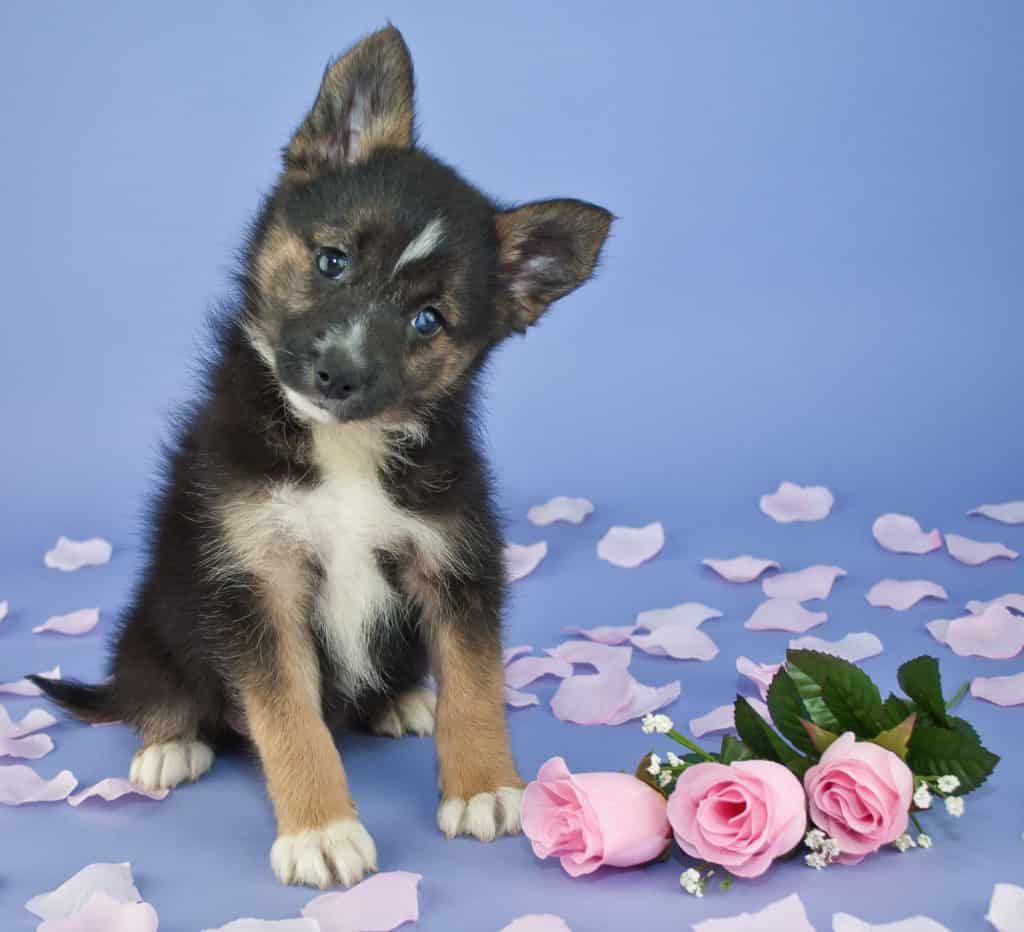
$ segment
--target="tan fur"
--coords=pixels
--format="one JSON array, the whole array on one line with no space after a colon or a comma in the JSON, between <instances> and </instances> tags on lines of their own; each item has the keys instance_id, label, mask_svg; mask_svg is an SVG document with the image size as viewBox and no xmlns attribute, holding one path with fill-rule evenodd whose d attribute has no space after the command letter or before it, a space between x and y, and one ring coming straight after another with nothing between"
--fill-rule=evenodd
<instances>
[{"instance_id":1,"label":"tan fur","mask_svg":"<svg viewBox=\"0 0 1024 932\"><path fill-rule=\"evenodd\" d=\"M254 278L260 293L264 298L294 314L303 313L309 306L309 285L313 262L312 254L302 238L280 221L271 225L254 263Z\"/></svg>"}]
</instances>

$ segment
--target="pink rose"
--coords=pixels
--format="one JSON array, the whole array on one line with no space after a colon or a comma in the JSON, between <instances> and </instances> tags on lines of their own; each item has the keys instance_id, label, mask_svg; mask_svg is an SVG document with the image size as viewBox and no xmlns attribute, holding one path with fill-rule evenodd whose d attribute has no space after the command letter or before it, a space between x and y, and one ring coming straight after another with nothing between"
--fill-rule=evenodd
<instances>
[{"instance_id":1,"label":"pink rose","mask_svg":"<svg viewBox=\"0 0 1024 932\"><path fill-rule=\"evenodd\" d=\"M774 859L792 850L802 840L806 827L806 799L799 780L784 766L770 761L752 760L730 764L702 763L691 766L682 773L668 802L668 816L680 847L689 855L723 867L737 877L755 877L765 872Z\"/></svg>"},{"instance_id":2,"label":"pink rose","mask_svg":"<svg viewBox=\"0 0 1024 932\"><path fill-rule=\"evenodd\" d=\"M592 872L604 864L621 867L645 863L659 856L666 846L669 833L665 799L661 794L632 775L617 773L599 773L571 774L562 757L553 757L540 768L537 779L526 786L521 805L522 826L538 858L559 857L563 868L573 877Z\"/></svg>"},{"instance_id":3,"label":"pink rose","mask_svg":"<svg viewBox=\"0 0 1024 932\"><path fill-rule=\"evenodd\" d=\"M841 853L837 860L842 863L858 863L864 856L893 841L906 832L915 779L908 767L897 755L875 744L856 741L853 733L847 732L831 744L818 763L806 772L804 779L812 821L838 843Z\"/></svg>"}]
</instances>

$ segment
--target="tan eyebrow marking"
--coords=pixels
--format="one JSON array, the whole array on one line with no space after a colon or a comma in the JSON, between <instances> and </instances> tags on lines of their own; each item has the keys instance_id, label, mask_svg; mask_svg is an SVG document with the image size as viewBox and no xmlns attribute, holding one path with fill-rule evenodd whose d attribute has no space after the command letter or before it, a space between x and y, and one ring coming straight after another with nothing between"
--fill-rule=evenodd
<instances>
[{"instance_id":1,"label":"tan eyebrow marking","mask_svg":"<svg viewBox=\"0 0 1024 932\"><path fill-rule=\"evenodd\" d=\"M444 223L441 217L437 217L427 223L421 232L408 244L399 257L392 272L392 276L405 266L426 257L440 245L445 236Z\"/></svg>"}]
</instances>

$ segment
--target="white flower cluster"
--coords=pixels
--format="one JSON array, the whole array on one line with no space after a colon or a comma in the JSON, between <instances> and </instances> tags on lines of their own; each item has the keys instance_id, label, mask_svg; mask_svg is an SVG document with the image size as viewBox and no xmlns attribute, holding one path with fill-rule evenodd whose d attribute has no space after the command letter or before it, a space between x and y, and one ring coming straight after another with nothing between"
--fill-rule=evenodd
<instances>
[{"instance_id":1,"label":"white flower cluster","mask_svg":"<svg viewBox=\"0 0 1024 932\"><path fill-rule=\"evenodd\" d=\"M834 862L841 852L838 844L835 839L831 838L819 829L813 829L805 835L804 843L812 851L804 857L807 865L817 870L821 870Z\"/></svg>"},{"instance_id":2,"label":"white flower cluster","mask_svg":"<svg viewBox=\"0 0 1024 932\"><path fill-rule=\"evenodd\" d=\"M663 714L654 714L648 713L643 718L641 722L642 731L646 734L658 733L659 734L666 734L673 729L674 724L671 718Z\"/></svg>"},{"instance_id":3,"label":"white flower cluster","mask_svg":"<svg viewBox=\"0 0 1024 932\"><path fill-rule=\"evenodd\" d=\"M690 868L682 873L680 877L680 885L687 893L698 898L703 897L707 884L707 879L700 872L693 868Z\"/></svg>"},{"instance_id":4,"label":"white flower cluster","mask_svg":"<svg viewBox=\"0 0 1024 932\"><path fill-rule=\"evenodd\" d=\"M960 786L960 781L955 775L945 775L939 777L937 781L937 787L940 792L947 794L955 792Z\"/></svg>"},{"instance_id":5,"label":"white flower cluster","mask_svg":"<svg viewBox=\"0 0 1024 932\"><path fill-rule=\"evenodd\" d=\"M934 799L926 782L921 782L917 787L913 796L913 803L918 809L925 810L930 808Z\"/></svg>"},{"instance_id":6,"label":"white flower cluster","mask_svg":"<svg viewBox=\"0 0 1024 932\"><path fill-rule=\"evenodd\" d=\"M958 818L962 816L964 812L964 803L962 797L952 796L948 796L945 800L945 807L948 814L954 817Z\"/></svg>"}]
</instances>

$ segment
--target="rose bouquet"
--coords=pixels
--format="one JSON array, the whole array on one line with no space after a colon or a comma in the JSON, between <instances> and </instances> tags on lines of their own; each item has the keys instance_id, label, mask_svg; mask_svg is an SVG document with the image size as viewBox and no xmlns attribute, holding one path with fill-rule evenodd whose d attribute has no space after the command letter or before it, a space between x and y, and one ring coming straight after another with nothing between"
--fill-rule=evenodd
<instances>
[{"instance_id":1,"label":"rose bouquet","mask_svg":"<svg viewBox=\"0 0 1024 932\"><path fill-rule=\"evenodd\" d=\"M571 774L561 757L548 761L525 791L522 810L523 827L538 857L556 856L573 877L606 865L631 867L665 855L672 835L682 851L699 863L683 872L679 882L687 892L701 897L718 871L726 888L734 877L757 877L778 858L803 850L806 864L819 870L831 864L854 864L888 844L901 851L933 844L917 817L940 797L949 816L963 814L963 798L985 781L1000 759L984 747L972 725L950 713L965 691L944 699L937 660L924 655L902 665L897 675L904 694L883 699L877 686L859 667L842 659L815 651L791 650L767 689L768 722L740 695L734 705L736 736L724 736L717 752L710 752L676 730L666 715L646 715L642 727L647 734L661 733L681 745L684 753L646 754L634 773Z\"/></svg>"}]
</instances>

